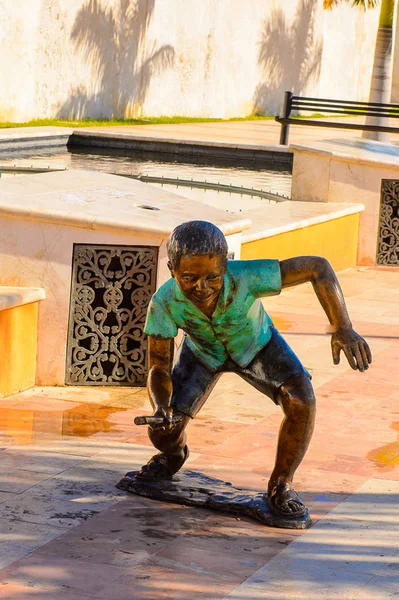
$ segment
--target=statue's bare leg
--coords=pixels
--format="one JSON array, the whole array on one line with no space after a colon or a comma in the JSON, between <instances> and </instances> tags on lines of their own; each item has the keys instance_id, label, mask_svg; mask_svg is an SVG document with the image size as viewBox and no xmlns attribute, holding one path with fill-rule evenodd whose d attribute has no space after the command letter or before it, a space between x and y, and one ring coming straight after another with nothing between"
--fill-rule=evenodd
<instances>
[{"instance_id":1,"label":"statue's bare leg","mask_svg":"<svg viewBox=\"0 0 399 600\"><path fill-rule=\"evenodd\" d=\"M145 479L162 479L171 478L183 465L187 459L189 454L187 443L187 437L185 429L191 418L181 414L181 419L173 425L170 429L163 428L153 428L149 427L148 432L149 437L154 447L161 451L160 453L152 457L148 463L144 465L137 475L137 477Z\"/></svg>"},{"instance_id":2,"label":"statue's bare leg","mask_svg":"<svg viewBox=\"0 0 399 600\"><path fill-rule=\"evenodd\" d=\"M280 388L277 400L284 412L284 418L280 428L278 440L276 462L268 486L268 499L270 507L276 514L294 517L304 514L305 508L292 488L293 477L307 450L313 432L315 416L315 397L311 383L307 375L299 375Z\"/></svg>"}]
</instances>

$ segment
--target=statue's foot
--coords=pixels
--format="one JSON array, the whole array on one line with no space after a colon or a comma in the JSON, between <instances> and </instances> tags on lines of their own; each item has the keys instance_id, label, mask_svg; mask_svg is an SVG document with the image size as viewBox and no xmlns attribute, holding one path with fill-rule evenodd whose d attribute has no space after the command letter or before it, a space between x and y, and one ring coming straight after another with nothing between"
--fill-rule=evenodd
<instances>
[{"instance_id":1,"label":"statue's foot","mask_svg":"<svg viewBox=\"0 0 399 600\"><path fill-rule=\"evenodd\" d=\"M274 515L285 518L291 518L293 519L302 517L306 515L307 509L303 502L299 498L296 492L292 489L288 483L280 483L269 490L266 500L271 511Z\"/></svg>"},{"instance_id":2,"label":"statue's foot","mask_svg":"<svg viewBox=\"0 0 399 600\"><path fill-rule=\"evenodd\" d=\"M189 455L188 445L186 445L179 454L167 455L161 452L150 459L146 465L144 465L136 475L134 478L148 480L158 480L171 479L176 472L181 468L186 461Z\"/></svg>"}]
</instances>

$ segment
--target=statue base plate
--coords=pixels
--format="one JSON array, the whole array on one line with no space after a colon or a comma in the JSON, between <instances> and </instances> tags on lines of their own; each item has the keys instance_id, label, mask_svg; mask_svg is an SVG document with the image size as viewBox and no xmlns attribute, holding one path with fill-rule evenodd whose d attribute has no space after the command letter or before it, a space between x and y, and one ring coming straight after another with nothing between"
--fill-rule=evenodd
<instances>
[{"instance_id":1,"label":"statue base plate","mask_svg":"<svg viewBox=\"0 0 399 600\"><path fill-rule=\"evenodd\" d=\"M184 468L171 479L153 481L135 478L136 472L129 472L115 485L118 489L157 500L165 501L185 505L198 506L220 511L230 512L251 517L261 522L266 526L291 529L305 529L310 526L311 522L308 510L303 517L295 518L287 518L274 515L270 510L267 503L264 499L264 494L234 487L231 483L216 479Z\"/></svg>"}]
</instances>

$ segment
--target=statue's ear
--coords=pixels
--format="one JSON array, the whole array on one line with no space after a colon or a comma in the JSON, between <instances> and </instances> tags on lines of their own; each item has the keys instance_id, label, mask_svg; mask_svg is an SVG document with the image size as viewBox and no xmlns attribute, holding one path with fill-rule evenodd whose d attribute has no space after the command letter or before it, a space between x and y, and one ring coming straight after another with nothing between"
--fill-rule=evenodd
<instances>
[{"instance_id":1,"label":"statue's ear","mask_svg":"<svg viewBox=\"0 0 399 600\"><path fill-rule=\"evenodd\" d=\"M174 277L174 274L171 262L169 260L167 263L167 266L170 271L172 277Z\"/></svg>"}]
</instances>

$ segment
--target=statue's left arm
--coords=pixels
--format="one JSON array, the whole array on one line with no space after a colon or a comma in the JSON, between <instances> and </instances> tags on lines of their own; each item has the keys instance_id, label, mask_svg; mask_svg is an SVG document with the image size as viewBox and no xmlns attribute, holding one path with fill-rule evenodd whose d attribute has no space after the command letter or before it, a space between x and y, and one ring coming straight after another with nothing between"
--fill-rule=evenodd
<instances>
[{"instance_id":1,"label":"statue's left arm","mask_svg":"<svg viewBox=\"0 0 399 600\"><path fill-rule=\"evenodd\" d=\"M307 256L301 256L280 261L280 266L282 281L282 289L307 282L311 282L320 303L325 312L334 331L331 342L334 365L339 363L341 350L343 351L351 367L356 370L365 371L371 363L372 359L371 353L367 342L353 330L342 291L336 276L331 266L327 260L321 257Z\"/></svg>"}]
</instances>

